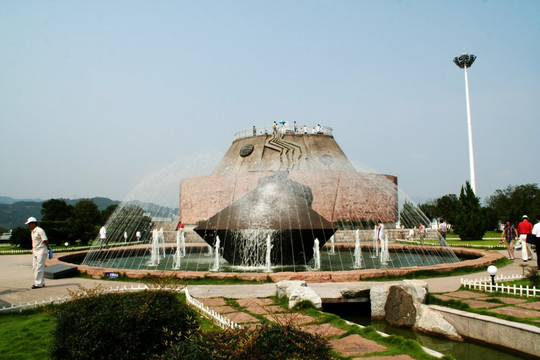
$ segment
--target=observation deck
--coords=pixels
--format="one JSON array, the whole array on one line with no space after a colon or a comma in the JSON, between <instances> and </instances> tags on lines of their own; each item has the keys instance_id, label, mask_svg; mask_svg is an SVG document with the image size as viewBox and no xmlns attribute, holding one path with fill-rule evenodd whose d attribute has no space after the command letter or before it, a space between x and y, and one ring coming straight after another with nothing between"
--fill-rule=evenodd
<instances>
[{"instance_id":1,"label":"observation deck","mask_svg":"<svg viewBox=\"0 0 540 360\"><path fill-rule=\"evenodd\" d=\"M333 136L333 130L331 127L323 126L319 124L315 125L304 125L300 126L292 124L287 127L287 124L278 124L277 134L294 135L320 135ZM239 131L234 136L234 141L244 138L255 136L271 135L274 133L274 129L272 125L270 126L255 126L251 128Z\"/></svg>"}]
</instances>

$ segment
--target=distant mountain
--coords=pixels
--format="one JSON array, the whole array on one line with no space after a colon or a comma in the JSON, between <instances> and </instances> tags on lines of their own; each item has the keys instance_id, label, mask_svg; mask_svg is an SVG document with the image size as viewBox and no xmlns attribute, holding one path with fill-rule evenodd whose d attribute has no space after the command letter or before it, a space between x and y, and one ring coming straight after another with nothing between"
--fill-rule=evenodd
<instances>
[{"instance_id":1,"label":"distant mountain","mask_svg":"<svg viewBox=\"0 0 540 360\"><path fill-rule=\"evenodd\" d=\"M37 217L38 221L42 217L41 213L43 200L38 199L32 200L12 199L14 198L0 196L0 229L4 229L8 230L14 228L23 226L29 216ZM176 217L178 214L178 209L174 209L150 203L145 203L138 201L131 201L126 204L139 206L153 217ZM103 197L96 197L88 199L95 203L101 211L112 205L121 205L120 201L110 199ZM63 200L68 204L75 205L80 201L87 199L80 198L78 199L58 199Z\"/></svg>"},{"instance_id":2,"label":"distant mountain","mask_svg":"<svg viewBox=\"0 0 540 360\"><path fill-rule=\"evenodd\" d=\"M16 199L9 197L4 196L0 196L0 204L13 204L13 203L22 201L27 202L41 202L44 200L40 199Z\"/></svg>"},{"instance_id":3,"label":"distant mountain","mask_svg":"<svg viewBox=\"0 0 540 360\"><path fill-rule=\"evenodd\" d=\"M10 229L23 226L29 216L37 217L38 221L41 217L42 204L45 200L38 199L26 200L9 198L11 197L0 196L0 229ZM97 205L100 211L106 209L109 205L120 204L120 201L113 200L102 197L95 197L90 199ZM58 199L66 201L67 204L74 205L84 199Z\"/></svg>"},{"instance_id":4,"label":"distant mountain","mask_svg":"<svg viewBox=\"0 0 540 360\"><path fill-rule=\"evenodd\" d=\"M41 216L42 201L39 202L35 201L17 201L11 204L0 204L0 228L7 229L7 230L18 227L25 226L24 224L30 215L39 219Z\"/></svg>"}]
</instances>

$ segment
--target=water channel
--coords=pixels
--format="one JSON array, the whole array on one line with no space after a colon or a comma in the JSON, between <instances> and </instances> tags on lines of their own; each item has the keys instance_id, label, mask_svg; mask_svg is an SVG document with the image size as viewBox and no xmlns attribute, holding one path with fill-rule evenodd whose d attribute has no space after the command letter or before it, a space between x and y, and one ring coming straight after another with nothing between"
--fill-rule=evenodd
<instances>
[{"instance_id":1,"label":"water channel","mask_svg":"<svg viewBox=\"0 0 540 360\"><path fill-rule=\"evenodd\" d=\"M367 326L371 325L377 330L388 334L401 336L405 338L414 340L423 346L431 349L446 355L450 355L457 360L486 360L490 359L503 360L522 360L525 358L520 355L515 355L497 348L492 345L487 345L470 342L456 342L436 337L431 336L408 329L395 327L389 325L383 320L372 320L369 314L370 310L369 303L361 304L356 303L354 304L325 304L323 310L337 315L344 319L363 326Z\"/></svg>"}]
</instances>

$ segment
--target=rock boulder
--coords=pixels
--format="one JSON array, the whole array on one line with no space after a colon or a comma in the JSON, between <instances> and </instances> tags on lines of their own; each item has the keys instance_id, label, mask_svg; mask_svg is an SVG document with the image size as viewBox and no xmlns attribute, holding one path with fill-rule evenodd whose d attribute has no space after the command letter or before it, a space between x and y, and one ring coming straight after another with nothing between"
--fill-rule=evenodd
<instances>
[{"instance_id":1,"label":"rock boulder","mask_svg":"<svg viewBox=\"0 0 540 360\"><path fill-rule=\"evenodd\" d=\"M386 304L384 308L385 314L385 319L390 325L400 327L412 327L415 325L418 311L420 304L416 297L400 286L392 285L389 290Z\"/></svg>"},{"instance_id":2,"label":"rock boulder","mask_svg":"<svg viewBox=\"0 0 540 360\"><path fill-rule=\"evenodd\" d=\"M306 287L307 285L305 281L297 280L281 280L283 281L279 281L276 285L278 298L279 297L280 298L286 295L288 286L289 287L295 286L299 286Z\"/></svg>"}]
</instances>

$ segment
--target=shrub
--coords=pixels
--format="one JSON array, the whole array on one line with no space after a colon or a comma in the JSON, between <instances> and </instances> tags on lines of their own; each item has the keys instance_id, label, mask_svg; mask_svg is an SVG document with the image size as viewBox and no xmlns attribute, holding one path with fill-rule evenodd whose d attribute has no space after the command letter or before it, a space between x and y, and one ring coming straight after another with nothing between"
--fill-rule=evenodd
<instances>
[{"instance_id":1,"label":"shrub","mask_svg":"<svg viewBox=\"0 0 540 360\"><path fill-rule=\"evenodd\" d=\"M31 235L29 228L25 227L18 227L14 229L13 229L11 234L10 241L13 245L16 245L24 249L30 249L32 248L32 244Z\"/></svg>"},{"instance_id":2,"label":"shrub","mask_svg":"<svg viewBox=\"0 0 540 360\"><path fill-rule=\"evenodd\" d=\"M190 332L198 328L198 319L196 314L184 303L179 300L174 293L163 291L144 291L133 293L114 293L104 294L94 293L63 304L56 313L57 325L53 333L52 359L147 359L154 355L159 355L166 349L165 344L169 333L179 334L180 339Z\"/></svg>"},{"instance_id":3,"label":"shrub","mask_svg":"<svg viewBox=\"0 0 540 360\"><path fill-rule=\"evenodd\" d=\"M167 351L161 358L166 360L177 359L204 360L231 359L254 360L280 360L285 359L308 360L323 360L332 359L327 341L318 335L312 335L289 326L264 325L252 330L232 330L202 333L198 332L192 335L188 340L178 342Z\"/></svg>"}]
</instances>

